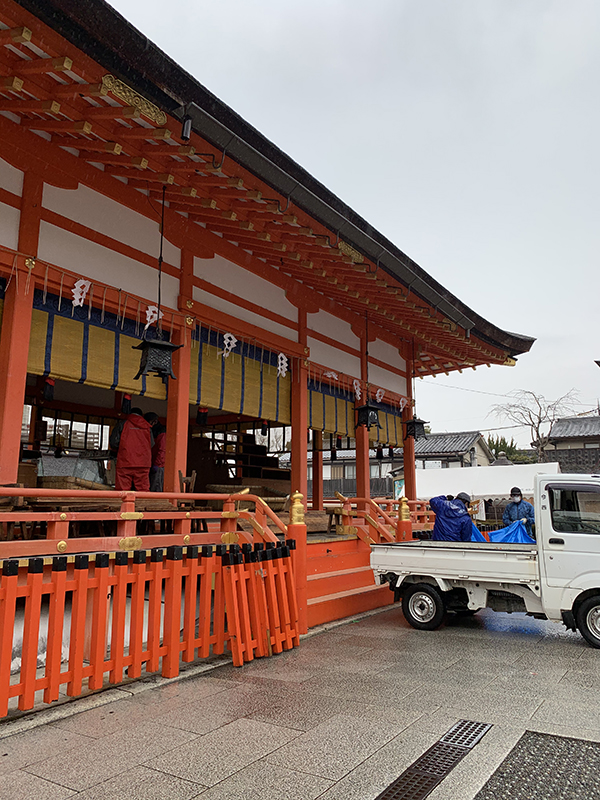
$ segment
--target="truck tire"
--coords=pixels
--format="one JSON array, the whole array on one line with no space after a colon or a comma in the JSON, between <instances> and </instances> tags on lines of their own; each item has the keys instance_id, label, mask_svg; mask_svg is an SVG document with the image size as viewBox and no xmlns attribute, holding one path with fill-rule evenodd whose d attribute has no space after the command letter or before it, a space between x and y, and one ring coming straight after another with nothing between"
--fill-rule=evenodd
<instances>
[{"instance_id":1,"label":"truck tire","mask_svg":"<svg viewBox=\"0 0 600 800\"><path fill-rule=\"evenodd\" d=\"M408 623L413 627L419 630L435 630L442 624L446 616L446 607L442 596L437 588L429 584L422 583L413 585L404 590L402 605L404 615Z\"/></svg>"},{"instance_id":2,"label":"truck tire","mask_svg":"<svg viewBox=\"0 0 600 800\"><path fill-rule=\"evenodd\" d=\"M577 625L582 635L590 645L596 648L600 648L600 595L596 595L588 598L581 603L577 611L576 616Z\"/></svg>"}]
</instances>

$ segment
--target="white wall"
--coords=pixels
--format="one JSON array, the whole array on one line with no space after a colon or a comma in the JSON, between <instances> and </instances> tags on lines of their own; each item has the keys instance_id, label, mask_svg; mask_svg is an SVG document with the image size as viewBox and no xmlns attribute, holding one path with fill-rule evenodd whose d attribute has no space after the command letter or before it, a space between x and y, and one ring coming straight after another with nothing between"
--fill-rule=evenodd
<instances>
[{"instance_id":1,"label":"white wall","mask_svg":"<svg viewBox=\"0 0 600 800\"><path fill-rule=\"evenodd\" d=\"M138 295L150 304L156 304L158 274L157 269L136 261L74 234L42 221L40 228L40 237L38 255L40 259L73 272L81 276L107 284L130 294ZM176 310L179 290L179 279L163 273L162 280L162 305ZM93 299L98 303L98 295Z\"/></svg>"},{"instance_id":2,"label":"white wall","mask_svg":"<svg viewBox=\"0 0 600 800\"><path fill-rule=\"evenodd\" d=\"M67 190L48 185L44 186L43 207L157 258L159 254L160 242L159 222L160 218L160 204L148 198L148 207L156 219L148 218L81 184L76 190ZM180 267L180 251L167 240L164 244L164 260L175 266Z\"/></svg>"},{"instance_id":3,"label":"white wall","mask_svg":"<svg viewBox=\"0 0 600 800\"><path fill-rule=\"evenodd\" d=\"M193 289L193 298L197 301L214 309L230 315L234 317L281 336L291 341L297 342L298 338L297 331L291 328L276 322L255 312L250 311L235 304L210 293L195 287ZM235 287L233 287L231 292L235 292Z\"/></svg>"},{"instance_id":4,"label":"white wall","mask_svg":"<svg viewBox=\"0 0 600 800\"><path fill-rule=\"evenodd\" d=\"M320 310L319 312L307 315L307 328L322 334L330 338L343 343L360 351L360 339L353 332L350 324L342 320L327 312ZM360 367L358 374L360 376Z\"/></svg>"},{"instance_id":5,"label":"white wall","mask_svg":"<svg viewBox=\"0 0 600 800\"><path fill-rule=\"evenodd\" d=\"M307 342L310 349L310 360L314 362L334 370L342 372L352 377L360 378L361 372L360 358L354 356L331 346L309 336Z\"/></svg>"},{"instance_id":6,"label":"white wall","mask_svg":"<svg viewBox=\"0 0 600 800\"><path fill-rule=\"evenodd\" d=\"M397 393L404 396L407 394L406 388L407 386L405 378L375 365L369 363L369 382L373 384Z\"/></svg>"},{"instance_id":7,"label":"white wall","mask_svg":"<svg viewBox=\"0 0 600 800\"><path fill-rule=\"evenodd\" d=\"M0 243L6 247L16 250L18 246L18 238L20 214L19 210L0 202Z\"/></svg>"},{"instance_id":8,"label":"white wall","mask_svg":"<svg viewBox=\"0 0 600 800\"><path fill-rule=\"evenodd\" d=\"M378 339L369 343L369 356L377 359L397 369L404 371L406 370L406 362L400 355L398 349L388 343Z\"/></svg>"},{"instance_id":9,"label":"white wall","mask_svg":"<svg viewBox=\"0 0 600 800\"><path fill-rule=\"evenodd\" d=\"M0 160L0 186L4 189L14 194L22 196L23 178L23 172L15 168L7 162L1 159Z\"/></svg>"},{"instance_id":10,"label":"white wall","mask_svg":"<svg viewBox=\"0 0 600 800\"><path fill-rule=\"evenodd\" d=\"M218 255L211 259L194 258L194 275L199 278L233 294L237 294L242 298L281 316L297 325L298 317L298 310L287 299L284 290L266 280Z\"/></svg>"}]
</instances>

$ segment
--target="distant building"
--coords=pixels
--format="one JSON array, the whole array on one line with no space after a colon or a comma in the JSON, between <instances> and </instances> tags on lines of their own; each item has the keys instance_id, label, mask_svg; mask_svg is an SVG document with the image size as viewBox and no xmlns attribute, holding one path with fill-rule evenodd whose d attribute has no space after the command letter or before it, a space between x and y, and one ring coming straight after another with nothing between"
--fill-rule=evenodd
<instances>
[{"instance_id":1,"label":"distant building","mask_svg":"<svg viewBox=\"0 0 600 800\"><path fill-rule=\"evenodd\" d=\"M477 466L489 466L494 460L494 456L480 431L468 431L466 432L436 433L427 434L426 438L417 440L415 444L415 451L416 467L428 469L437 468L457 468Z\"/></svg>"},{"instance_id":2,"label":"distant building","mask_svg":"<svg viewBox=\"0 0 600 800\"><path fill-rule=\"evenodd\" d=\"M585 417L571 417L560 419L554 422L548 435L548 443L544 448L544 453L547 461L555 461L560 464L561 472L582 473L591 473L600 472L600 416L589 416Z\"/></svg>"}]
</instances>

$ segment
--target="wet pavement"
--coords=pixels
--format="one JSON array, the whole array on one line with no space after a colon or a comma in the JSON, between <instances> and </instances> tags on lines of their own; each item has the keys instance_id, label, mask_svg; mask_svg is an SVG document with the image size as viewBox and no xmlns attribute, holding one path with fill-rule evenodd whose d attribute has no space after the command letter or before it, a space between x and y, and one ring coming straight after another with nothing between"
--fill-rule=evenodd
<instances>
[{"instance_id":1,"label":"wet pavement","mask_svg":"<svg viewBox=\"0 0 600 800\"><path fill-rule=\"evenodd\" d=\"M196 676L154 688L140 682L111 692L109 703L80 712L89 698L61 708L69 716L15 734L19 721L0 726L0 795L5 800L57 800L73 796L86 800L190 800L255 800L372 800L461 718L489 723L494 726L430 795L431 800L473 800L527 730L600 742L600 714L597 703L600 686L600 650L591 649L581 637L556 624L486 610L471 618L455 618L432 634L411 629L398 606L304 638L299 649L236 668L228 664ZM541 793L536 800L554 797Z\"/></svg>"}]
</instances>

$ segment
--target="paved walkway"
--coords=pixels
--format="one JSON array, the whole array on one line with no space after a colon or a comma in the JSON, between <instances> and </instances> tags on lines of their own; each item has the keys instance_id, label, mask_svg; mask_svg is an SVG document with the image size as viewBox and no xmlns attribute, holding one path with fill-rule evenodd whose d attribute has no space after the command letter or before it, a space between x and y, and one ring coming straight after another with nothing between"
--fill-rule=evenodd
<instances>
[{"instance_id":1,"label":"paved walkway","mask_svg":"<svg viewBox=\"0 0 600 800\"><path fill-rule=\"evenodd\" d=\"M600 716L597 699L600 686L600 652L588 647L578 635L566 632L561 626L530 619L521 614L507 615L484 611L473 618L456 619L436 633L422 633L409 628L397 607L306 638L297 650L236 669L227 665L199 676L149 690L138 684L112 694L124 698L0 740L0 796L5 800L60 800L71 796L86 800L245 800L371 800L461 717L494 724L490 732L434 791L430 800L471 800L527 729L600 741Z\"/></svg>"}]
</instances>

